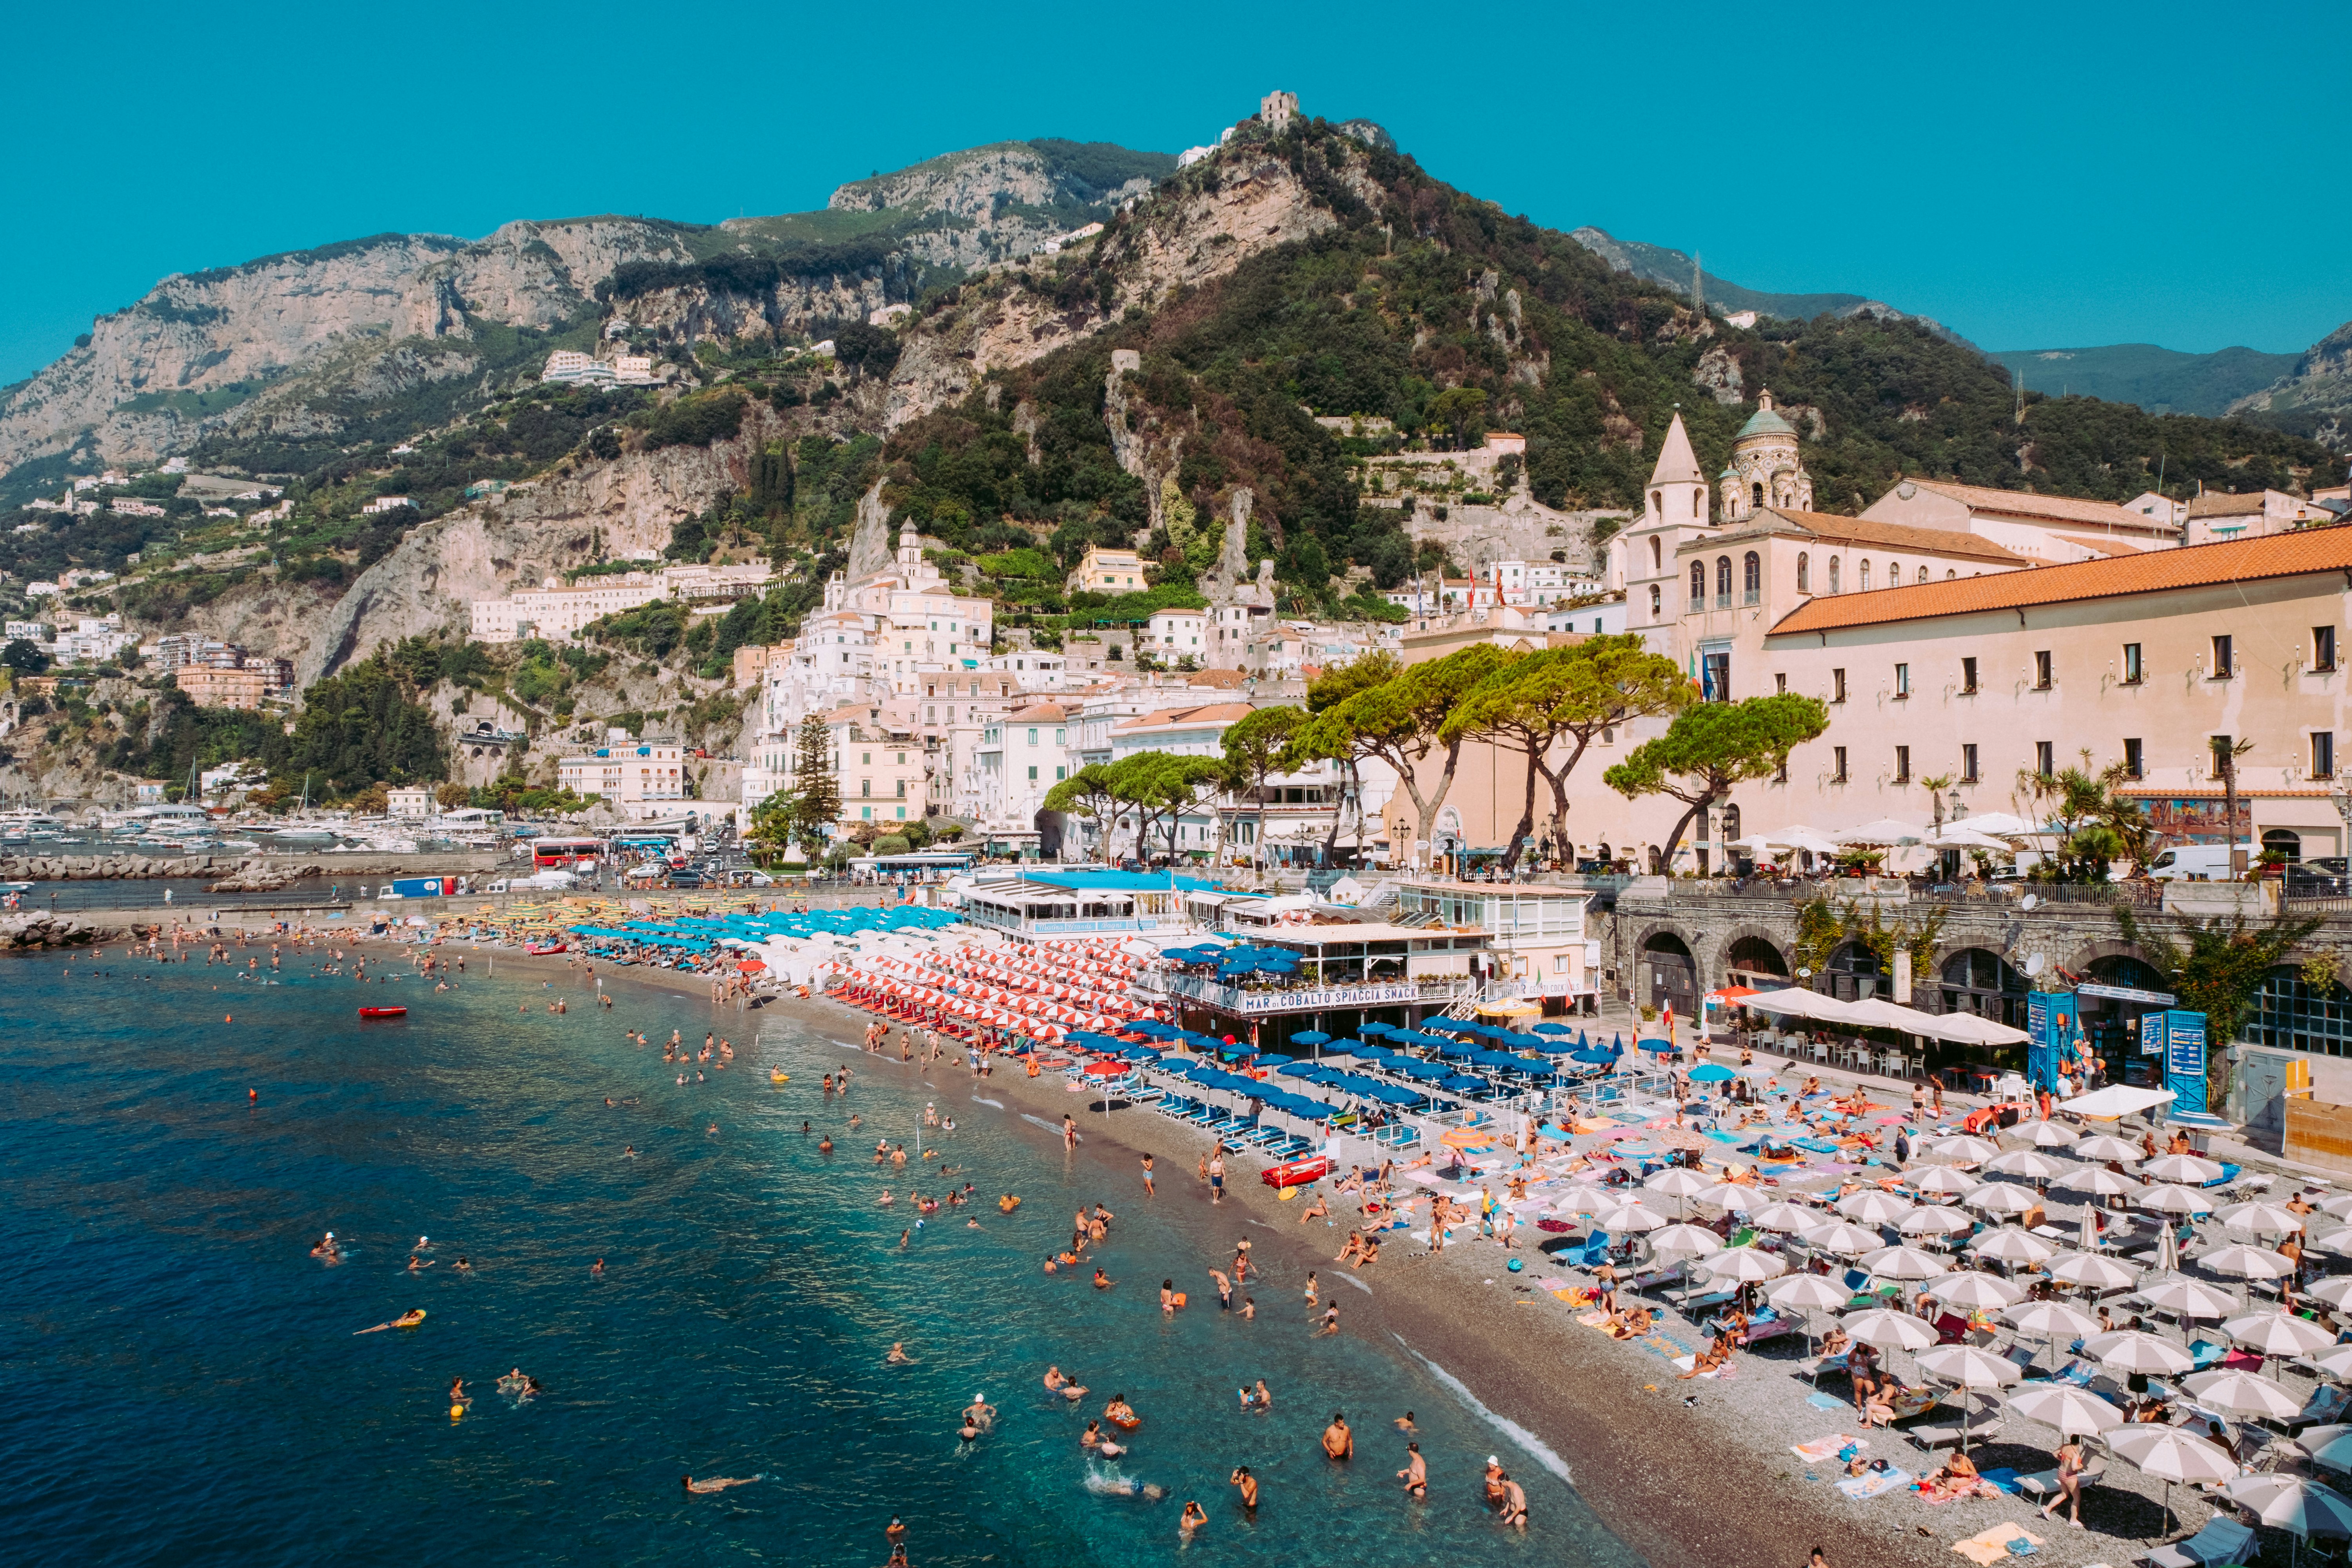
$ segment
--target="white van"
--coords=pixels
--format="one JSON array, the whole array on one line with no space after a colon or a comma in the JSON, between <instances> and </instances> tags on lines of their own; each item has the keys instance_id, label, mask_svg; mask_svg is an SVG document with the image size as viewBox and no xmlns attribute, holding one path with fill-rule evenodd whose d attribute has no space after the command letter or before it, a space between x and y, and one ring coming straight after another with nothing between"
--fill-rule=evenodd
<instances>
[{"instance_id":1,"label":"white van","mask_svg":"<svg viewBox=\"0 0 2352 1568\"><path fill-rule=\"evenodd\" d=\"M2185 845L2161 850L2150 865L2148 875L2154 880L2224 881L2232 879L2230 846L2217 845ZM2252 843L2239 846L2251 867L2257 854Z\"/></svg>"}]
</instances>

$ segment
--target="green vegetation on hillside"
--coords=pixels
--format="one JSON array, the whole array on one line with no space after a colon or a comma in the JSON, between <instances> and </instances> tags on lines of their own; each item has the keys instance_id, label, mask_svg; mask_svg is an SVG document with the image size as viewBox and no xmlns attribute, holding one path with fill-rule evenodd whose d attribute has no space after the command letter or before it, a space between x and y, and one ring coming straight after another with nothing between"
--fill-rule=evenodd
<instances>
[{"instance_id":1,"label":"green vegetation on hillside","mask_svg":"<svg viewBox=\"0 0 2352 1568\"><path fill-rule=\"evenodd\" d=\"M2220 416L2233 401L2265 388L2292 371L2299 356L2232 347L2208 353L2186 353L2150 344L2118 344L2097 347L2041 351L2018 350L1995 353L1991 359L2012 372L2022 371L2027 390L2051 396L2075 395L2138 405L2152 412Z\"/></svg>"}]
</instances>

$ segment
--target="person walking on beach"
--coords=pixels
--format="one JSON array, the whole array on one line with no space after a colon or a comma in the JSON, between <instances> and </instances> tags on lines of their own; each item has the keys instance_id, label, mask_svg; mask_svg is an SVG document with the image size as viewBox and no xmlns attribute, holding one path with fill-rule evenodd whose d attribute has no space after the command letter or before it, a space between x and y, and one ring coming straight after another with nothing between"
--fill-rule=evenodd
<instances>
[{"instance_id":1,"label":"person walking on beach","mask_svg":"<svg viewBox=\"0 0 2352 1568\"><path fill-rule=\"evenodd\" d=\"M1208 1167L1208 1177L1212 1190L1213 1205L1222 1205L1225 1169L1223 1151L1221 1146L1210 1160Z\"/></svg>"}]
</instances>

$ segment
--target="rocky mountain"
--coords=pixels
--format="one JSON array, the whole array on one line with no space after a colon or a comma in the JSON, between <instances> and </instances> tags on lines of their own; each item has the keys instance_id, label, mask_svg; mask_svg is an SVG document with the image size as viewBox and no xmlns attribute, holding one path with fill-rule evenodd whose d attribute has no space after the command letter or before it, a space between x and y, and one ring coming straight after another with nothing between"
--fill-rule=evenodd
<instances>
[{"instance_id":1,"label":"rocky mountain","mask_svg":"<svg viewBox=\"0 0 2352 1568\"><path fill-rule=\"evenodd\" d=\"M1969 348L1975 346L1933 319L1904 312L1880 300L1855 294L1832 292L1802 294L1761 291L1746 288L1713 275L1702 275L1695 258L1678 250L1644 242L1618 239L1590 225L1571 231L1571 237L1614 268L1690 298L1695 283L1700 288L1710 309L1719 306L1727 314L1752 310L1761 315L1800 321L1825 314L1841 318L1862 314L1887 321L1916 321L1947 340Z\"/></svg>"},{"instance_id":2,"label":"rocky mountain","mask_svg":"<svg viewBox=\"0 0 2352 1568\"><path fill-rule=\"evenodd\" d=\"M2232 403L2228 412L2310 437L2338 452L2352 451L2352 322L2347 322L2305 352L2275 382Z\"/></svg>"},{"instance_id":3,"label":"rocky mountain","mask_svg":"<svg viewBox=\"0 0 2352 1568\"><path fill-rule=\"evenodd\" d=\"M656 347L760 336L777 342L819 335L1110 214L1175 166L1171 155L1051 140L975 149L842 186L824 211L703 226L615 217L511 222L479 242L436 235L382 235L166 279L136 304L100 318L74 350L0 397L0 496L20 499L73 471L184 454L204 440L326 447L356 437L403 437L535 372L551 347L592 348L610 302Z\"/></svg>"}]
</instances>

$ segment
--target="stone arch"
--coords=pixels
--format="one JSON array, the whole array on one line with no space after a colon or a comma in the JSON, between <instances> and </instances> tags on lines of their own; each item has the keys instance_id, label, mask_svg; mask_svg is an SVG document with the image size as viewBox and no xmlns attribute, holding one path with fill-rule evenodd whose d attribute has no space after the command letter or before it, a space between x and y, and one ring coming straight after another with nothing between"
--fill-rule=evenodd
<instances>
[{"instance_id":1,"label":"stone arch","mask_svg":"<svg viewBox=\"0 0 2352 1568\"><path fill-rule=\"evenodd\" d=\"M2094 964L2102 958L2119 957L2130 958L2144 963L2149 962L2147 952L2139 945L2116 938L2100 938L2083 942L2073 950L2064 960L2062 967L2073 974L2086 974Z\"/></svg>"},{"instance_id":2,"label":"stone arch","mask_svg":"<svg viewBox=\"0 0 2352 1568\"><path fill-rule=\"evenodd\" d=\"M1715 973L1728 977L1735 969L1757 973L1770 973L1793 979L1795 967L1789 949L1773 931L1762 925L1743 922L1731 927L1718 946L1713 966Z\"/></svg>"},{"instance_id":3,"label":"stone arch","mask_svg":"<svg viewBox=\"0 0 2352 1568\"><path fill-rule=\"evenodd\" d=\"M1707 985L1696 955L1698 945L1693 932L1671 921L1654 921L1637 931L1632 958L1634 982L1633 988L1634 1003L1661 1008L1671 1002L1680 1016L1696 1016L1699 997Z\"/></svg>"}]
</instances>

